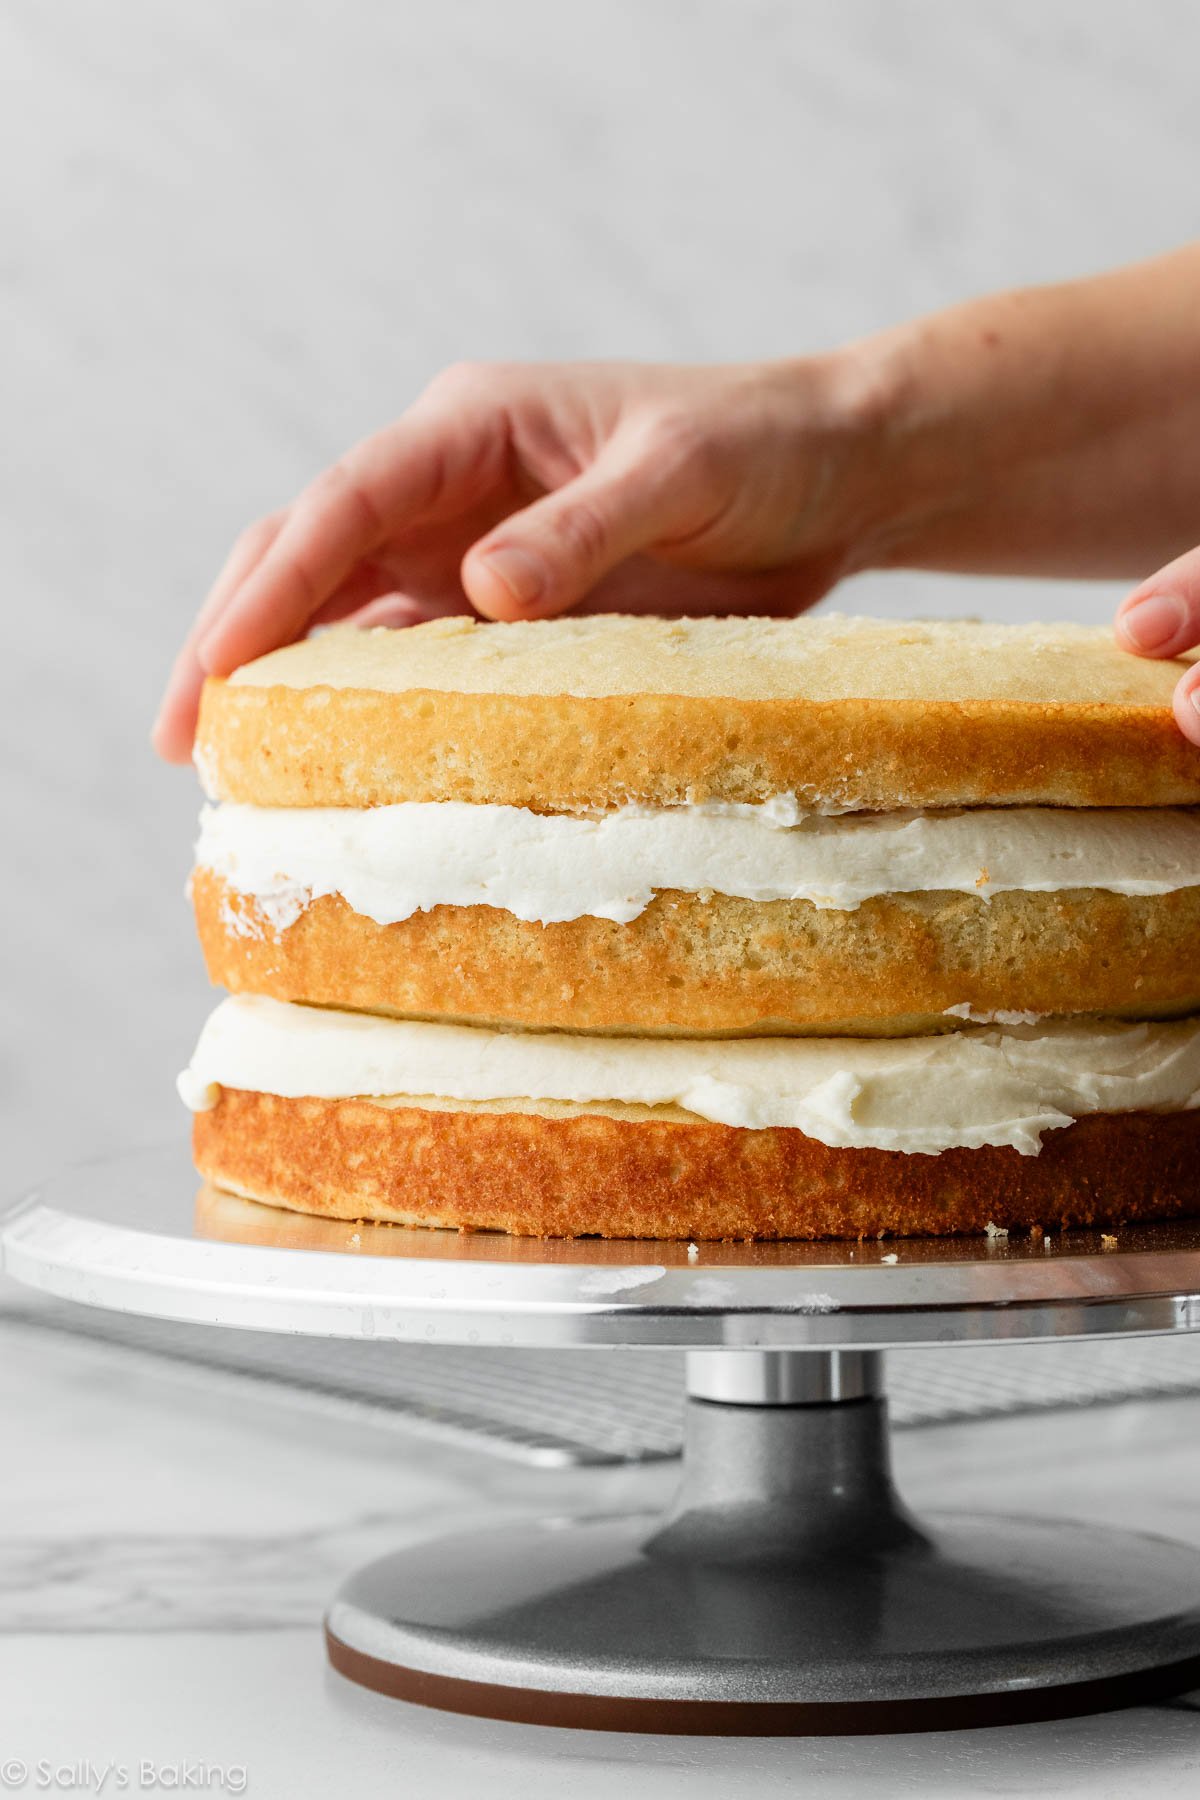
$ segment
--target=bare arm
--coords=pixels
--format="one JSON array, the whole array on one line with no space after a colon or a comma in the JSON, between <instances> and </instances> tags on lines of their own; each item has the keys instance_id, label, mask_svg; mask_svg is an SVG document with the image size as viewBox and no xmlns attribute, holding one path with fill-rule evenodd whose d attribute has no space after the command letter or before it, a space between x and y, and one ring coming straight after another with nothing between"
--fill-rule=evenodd
<instances>
[{"instance_id":1,"label":"bare arm","mask_svg":"<svg viewBox=\"0 0 1200 1800\"><path fill-rule=\"evenodd\" d=\"M1200 540L1200 248L1199 243L1148 263L1087 280L987 297L896 329L863 344L859 352L876 367L894 485L878 559L894 565L968 571L1085 576L1138 576Z\"/></svg>"},{"instance_id":2,"label":"bare arm","mask_svg":"<svg viewBox=\"0 0 1200 1800\"><path fill-rule=\"evenodd\" d=\"M177 660L154 735L165 756L188 755L200 682L336 617L400 624L471 606L488 618L543 618L576 606L603 610L801 612L847 574L875 566L1133 578L1171 560L1127 599L1118 617L1118 637L1138 654L1173 655L1200 641L1200 496L1200 244L1148 263L1088 280L975 300L819 357L720 369L599 365L465 366L443 375L394 423L348 452L287 507L250 527L235 547ZM1181 680L1176 709L1182 730L1200 744L1200 666Z\"/></svg>"}]
</instances>

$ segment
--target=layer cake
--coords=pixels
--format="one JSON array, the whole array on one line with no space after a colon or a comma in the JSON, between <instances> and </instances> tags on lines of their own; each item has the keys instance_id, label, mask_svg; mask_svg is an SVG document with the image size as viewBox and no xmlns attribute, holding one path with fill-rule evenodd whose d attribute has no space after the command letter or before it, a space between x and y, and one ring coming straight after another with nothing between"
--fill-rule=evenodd
<instances>
[{"instance_id":1,"label":"layer cake","mask_svg":"<svg viewBox=\"0 0 1200 1800\"><path fill-rule=\"evenodd\" d=\"M507 625L452 619L403 631L339 629L263 658L205 689L196 757L208 795L191 890L210 974L229 989L181 1085L196 1114L197 1166L233 1193L320 1214L537 1234L716 1237L845 1236L1107 1223L1193 1210L1200 1109L1200 756L1176 731L1169 701L1179 667L1125 657L1100 630L886 622L828 616L790 621L597 618Z\"/></svg>"}]
</instances>

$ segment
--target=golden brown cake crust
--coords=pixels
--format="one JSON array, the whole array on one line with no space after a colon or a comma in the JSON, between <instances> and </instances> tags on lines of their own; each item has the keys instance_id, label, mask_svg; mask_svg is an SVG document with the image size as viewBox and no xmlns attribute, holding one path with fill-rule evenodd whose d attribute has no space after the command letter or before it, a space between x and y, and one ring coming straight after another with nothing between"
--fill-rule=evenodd
<instances>
[{"instance_id":1,"label":"golden brown cake crust","mask_svg":"<svg viewBox=\"0 0 1200 1800\"><path fill-rule=\"evenodd\" d=\"M686 1238L842 1238L979 1233L990 1223L1003 1228L1102 1226L1188 1214L1196 1208L1200 1112L1096 1114L1046 1136L1039 1156L1023 1157L1011 1148L953 1149L929 1157L872 1149L831 1149L793 1129L742 1130L701 1121L627 1119L581 1110L565 1116L465 1106L434 1108L356 1100L294 1099L226 1089L213 1110L195 1116L196 1167L209 1181L253 1199L318 1215L539 1236Z\"/></svg>"},{"instance_id":2,"label":"golden brown cake crust","mask_svg":"<svg viewBox=\"0 0 1200 1800\"><path fill-rule=\"evenodd\" d=\"M945 1009L966 1003L976 1011L1151 1017L1200 1012L1200 976L1194 950L1200 938L1200 887L1147 898L1090 890L1043 893L1002 892L987 901L956 893L880 896L851 911L822 910L805 901L761 902L667 891L628 924L589 917L542 926L495 908L443 906L382 926L333 896L315 900L291 926L277 933L250 897L237 894L210 870L193 875L193 901L210 978L231 991L402 1015L584 1031L759 1034L776 1030L891 1035L960 1025Z\"/></svg>"},{"instance_id":3,"label":"golden brown cake crust","mask_svg":"<svg viewBox=\"0 0 1200 1800\"><path fill-rule=\"evenodd\" d=\"M1200 804L1200 751L1186 743L1168 709L849 701L802 707L779 701L697 700L686 704L652 695L612 699L532 698L240 688L209 682L202 703L198 752L215 796L262 806L370 806L408 801L459 801L523 806L544 812L609 809L633 802L663 807L707 800L753 803L776 794L795 793L804 803L860 810L928 809L961 805L1158 806Z\"/></svg>"},{"instance_id":4,"label":"golden brown cake crust","mask_svg":"<svg viewBox=\"0 0 1200 1800\"><path fill-rule=\"evenodd\" d=\"M214 796L265 806L369 806L407 801L499 802L549 812L708 800L750 802L787 792L809 805L881 810L968 805L1156 806L1200 803L1200 750L1186 743L1173 720L1170 692L1184 664L1147 662L1122 653L1106 633L1070 627L1017 628L818 619L665 621L612 617L509 625L443 620L401 632L335 631L275 653L204 689L197 742L197 761Z\"/></svg>"}]
</instances>

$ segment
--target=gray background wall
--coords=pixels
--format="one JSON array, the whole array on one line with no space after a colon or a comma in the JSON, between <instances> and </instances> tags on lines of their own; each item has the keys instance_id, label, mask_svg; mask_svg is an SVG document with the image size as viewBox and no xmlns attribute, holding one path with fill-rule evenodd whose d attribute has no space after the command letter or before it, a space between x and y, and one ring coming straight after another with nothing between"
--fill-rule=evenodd
<instances>
[{"instance_id":1,"label":"gray background wall","mask_svg":"<svg viewBox=\"0 0 1200 1800\"><path fill-rule=\"evenodd\" d=\"M813 348L992 286L1059 277L1134 258L1194 235L1198 227L1200 12L1189 0L1017 0L1002 6L940 0L442 0L435 6L398 0L106 0L7 0L0 14L0 266L3 878L0 882L2 1187L12 1192L65 1159L186 1131L171 1085L209 1001L182 896L197 795L190 775L157 766L145 740L159 684L177 639L240 523L285 497L349 441L396 412L444 362L461 356L729 358ZM838 599L856 610L1104 617L1113 589L896 576L863 578Z\"/></svg>"}]
</instances>

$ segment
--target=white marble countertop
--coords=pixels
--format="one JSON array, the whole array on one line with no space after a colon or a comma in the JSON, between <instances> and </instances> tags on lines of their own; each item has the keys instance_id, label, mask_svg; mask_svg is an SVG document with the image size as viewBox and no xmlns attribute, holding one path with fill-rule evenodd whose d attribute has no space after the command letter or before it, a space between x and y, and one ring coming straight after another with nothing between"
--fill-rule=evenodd
<instances>
[{"instance_id":1,"label":"white marble countertop","mask_svg":"<svg viewBox=\"0 0 1200 1800\"><path fill-rule=\"evenodd\" d=\"M35 1792L40 1763L73 1776L76 1791L94 1791L107 1764L124 1765L136 1792L143 1758L160 1768L205 1765L254 1796L520 1796L522 1800L610 1796L619 1780L631 1795L760 1800L805 1790L827 1796L1087 1795L1089 1800L1194 1796L1200 1778L1200 1699L1051 1725L887 1739L687 1740L551 1731L469 1720L393 1703L350 1687L326 1669L318 1627L323 1604L346 1570L386 1547L477 1520L546 1507L640 1504L670 1490L672 1468L541 1473L312 1413L299 1404L129 1351L27 1328L0 1315L0 1421L6 1453L0 1531L0 1783L13 1758L26 1765L25 1791ZM906 1431L897 1440L898 1475L910 1499L1134 1524L1200 1544L1200 1397Z\"/></svg>"}]
</instances>

